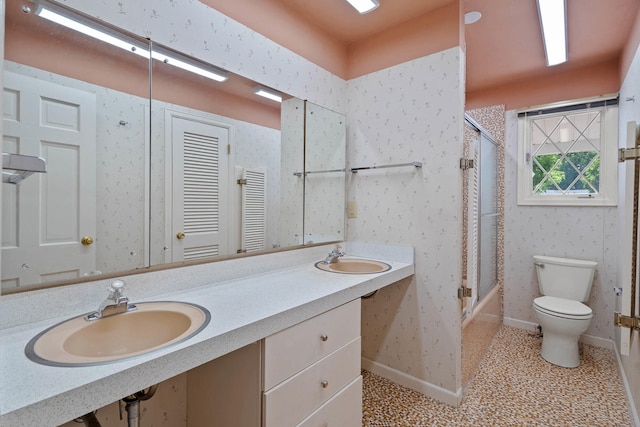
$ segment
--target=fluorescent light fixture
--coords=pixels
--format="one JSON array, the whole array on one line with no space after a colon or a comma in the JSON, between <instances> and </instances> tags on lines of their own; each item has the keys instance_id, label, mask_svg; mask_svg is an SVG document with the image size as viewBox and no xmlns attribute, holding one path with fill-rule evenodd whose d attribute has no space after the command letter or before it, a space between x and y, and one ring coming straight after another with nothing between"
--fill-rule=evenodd
<instances>
[{"instance_id":1,"label":"fluorescent light fixture","mask_svg":"<svg viewBox=\"0 0 640 427\"><path fill-rule=\"evenodd\" d=\"M346 0L361 14L365 14L371 12L379 6L379 0Z\"/></svg>"},{"instance_id":2,"label":"fluorescent light fixture","mask_svg":"<svg viewBox=\"0 0 640 427\"><path fill-rule=\"evenodd\" d=\"M42 4L39 4L35 14L43 18L84 34L91 37L136 54L140 56L148 58L149 53L148 50L141 48L93 27L84 24L74 19L70 18L48 8Z\"/></svg>"},{"instance_id":3,"label":"fluorescent light fixture","mask_svg":"<svg viewBox=\"0 0 640 427\"><path fill-rule=\"evenodd\" d=\"M153 50L151 54L152 58L159 61L193 73L222 83L228 79L227 73L221 70L206 69L200 66L195 65L189 62L181 60L171 56L163 54Z\"/></svg>"},{"instance_id":4,"label":"fluorescent light fixture","mask_svg":"<svg viewBox=\"0 0 640 427\"><path fill-rule=\"evenodd\" d=\"M566 0L537 0L538 10L542 32L545 49L545 53L548 66L556 65L567 61L567 53Z\"/></svg>"},{"instance_id":5,"label":"fluorescent light fixture","mask_svg":"<svg viewBox=\"0 0 640 427\"><path fill-rule=\"evenodd\" d=\"M52 7L44 2L40 2L36 11L36 15L91 37L145 58L149 58L149 50L126 41L121 38L126 36L118 33L118 37L108 33L116 33L116 31L96 28L101 24L90 22L87 18L86 21L89 25L79 21L86 20L81 17L73 17L65 16L62 8ZM228 79L228 75L224 71L216 69L208 69L180 59L155 51L150 52L152 58L159 61L205 77L222 83Z\"/></svg>"},{"instance_id":6,"label":"fluorescent light fixture","mask_svg":"<svg viewBox=\"0 0 640 427\"><path fill-rule=\"evenodd\" d=\"M273 100L277 102L282 102L282 98L281 94L273 90L266 88L262 86L258 85L253 88L253 90L254 94Z\"/></svg>"}]
</instances>

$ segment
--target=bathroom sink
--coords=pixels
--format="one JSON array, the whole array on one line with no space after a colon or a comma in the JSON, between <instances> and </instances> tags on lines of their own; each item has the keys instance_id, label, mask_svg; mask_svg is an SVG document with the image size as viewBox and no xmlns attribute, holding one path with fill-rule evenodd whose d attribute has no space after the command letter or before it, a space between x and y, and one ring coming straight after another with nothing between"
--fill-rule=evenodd
<instances>
[{"instance_id":1,"label":"bathroom sink","mask_svg":"<svg viewBox=\"0 0 640 427\"><path fill-rule=\"evenodd\" d=\"M136 304L137 310L113 315L90 321L85 320L85 316L79 316L57 324L34 337L27 345L25 352L29 359L38 363L53 366L89 366L117 361L169 346L192 337L206 327L210 319L210 313L204 308L194 304L179 302L150 302Z\"/></svg>"},{"instance_id":2,"label":"bathroom sink","mask_svg":"<svg viewBox=\"0 0 640 427\"><path fill-rule=\"evenodd\" d=\"M368 274L384 272L392 268L391 266L385 263L379 261L354 258L339 258L337 262L328 264L326 264L322 261L317 262L315 265L320 270L331 272L350 274Z\"/></svg>"}]
</instances>

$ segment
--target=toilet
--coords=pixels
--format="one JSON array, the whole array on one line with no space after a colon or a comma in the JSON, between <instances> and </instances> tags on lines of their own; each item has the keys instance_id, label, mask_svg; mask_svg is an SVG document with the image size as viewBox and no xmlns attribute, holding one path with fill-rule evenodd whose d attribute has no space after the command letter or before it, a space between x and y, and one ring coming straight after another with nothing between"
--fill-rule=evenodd
<instances>
[{"instance_id":1,"label":"toilet","mask_svg":"<svg viewBox=\"0 0 640 427\"><path fill-rule=\"evenodd\" d=\"M589 298L597 262L592 261L578 260L537 255L533 256L540 292L543 296L534 299L533 306L537 320L542 329L543 337L541 352L541 356L550 363L560 366L569 368L578 367L580 363L578 341L580 337L587 329L593 316L592 309L584 304Z\"/></svg>"}]
</instances>

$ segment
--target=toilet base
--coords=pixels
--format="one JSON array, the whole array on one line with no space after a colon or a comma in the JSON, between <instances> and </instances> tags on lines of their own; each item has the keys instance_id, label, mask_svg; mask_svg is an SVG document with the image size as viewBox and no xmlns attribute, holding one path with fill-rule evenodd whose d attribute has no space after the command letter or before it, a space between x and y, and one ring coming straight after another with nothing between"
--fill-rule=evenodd
<instances>
[{"instance_id":1,"label":"toilet base","mask_svg":"<svg viewBox=\"0 0 640 427\"><path fill-rule=\"evenodd\" d=\"M541 356L550 363L563 367L570 368L574 368L580 366L580 358L578 342L581 336L588 329L592 316L581 319L573 319L553 316L539 310L534 305L534 313L542 329L543 336L542 341Z\"/></svg>"},{"instance_id":2,"label":"toilet base","mask_svg":"<svg viewBox=\"0 0 640 427\"><path fill-rule=\"evenodd\" d=\"M580 366L580 358L578 341L581 336L570 337L566 335L557 335L552 332L543 330L543 339L541 351L540 353L543 359L555 365L568 368L574 368Z\"/></svg>"}]
</instances>

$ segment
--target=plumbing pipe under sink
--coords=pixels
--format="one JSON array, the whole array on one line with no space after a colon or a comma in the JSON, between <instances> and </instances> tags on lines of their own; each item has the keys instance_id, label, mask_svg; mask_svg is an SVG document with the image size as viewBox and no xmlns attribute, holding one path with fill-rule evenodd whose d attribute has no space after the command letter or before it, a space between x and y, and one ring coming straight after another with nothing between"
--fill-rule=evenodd
<instances>
[{"instance_id":1,"label":"plumbing pipe under sink","mask_svg":"<svg viewBox=\"0 0 640 427\"><path fill-rule=\"evenodd\" d=\"M140 401L149 400L155 393L159 384L155 384L147 389L142 390L124 398L121 400L126 404L125 409L127 413L127 423L128 427L140 427ZM75 420L76 422L83 423L87 427L101 427L100 423L96 417L95 412L91 412ZM120 405L120 419L122 419L122 408Z\"/></svg>"},{"instance_id":2,"label":"plumbing pipe under sink","mask_svg":"<svg viewBox=\"0 0 640 427\"><path fill-rule=\"evenodd\" d=\"M126 397L121 400L126 403L125 408L127 415L127 423L128 427L140 427L140 401L148 400L154 395L159 384L155 384L147 389L137 392L134 394Z\"/></svg>"}]
</instances>

